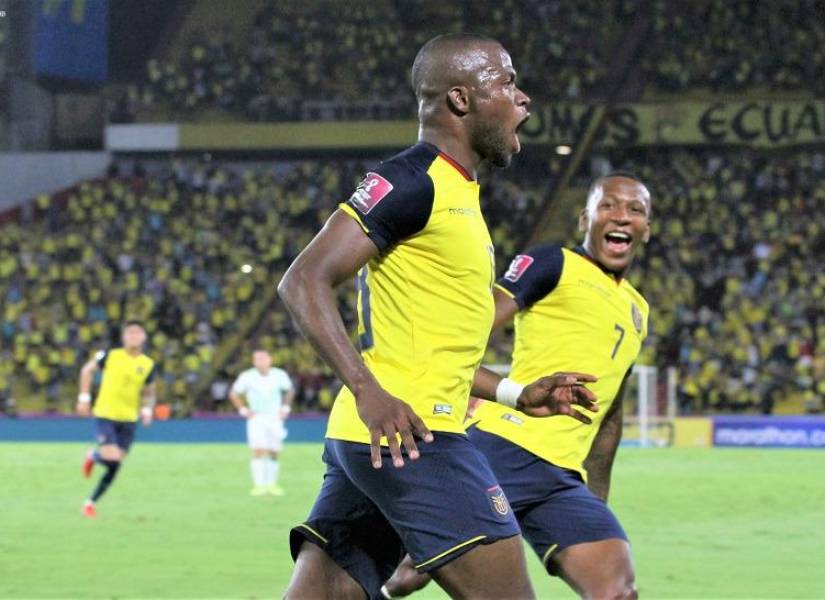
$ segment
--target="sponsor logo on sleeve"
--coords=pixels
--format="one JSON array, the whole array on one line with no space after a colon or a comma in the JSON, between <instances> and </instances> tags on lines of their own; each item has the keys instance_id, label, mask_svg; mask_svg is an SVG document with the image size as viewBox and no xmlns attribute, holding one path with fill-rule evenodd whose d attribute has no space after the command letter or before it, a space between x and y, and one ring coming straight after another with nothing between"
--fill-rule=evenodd
<instances>
[{"instance_id":1,"label":"sponsor logo on sleeve","mask_svg":"<svg viewBox=\"0 0 825 600\"><path fill-rule=\"evenodd\" d=\"M377 204L393 190L393 186L387 179L376 173L372 172L368 172L351 197L350 201L355 208L365 215L369 213Z\"/></svg>"},{"instance_id":2,"label":"sponsor logo on sleeve","mask_svg":"<svg viewBox=\"0 0 825 600\"><path fill-rule=\"evenodd\" d=\"M507 271L504 276L504 279L513 282L517 282L534 261L534 258L528 255L517 255L511 262Z\"/></svg>"}]
</instances>

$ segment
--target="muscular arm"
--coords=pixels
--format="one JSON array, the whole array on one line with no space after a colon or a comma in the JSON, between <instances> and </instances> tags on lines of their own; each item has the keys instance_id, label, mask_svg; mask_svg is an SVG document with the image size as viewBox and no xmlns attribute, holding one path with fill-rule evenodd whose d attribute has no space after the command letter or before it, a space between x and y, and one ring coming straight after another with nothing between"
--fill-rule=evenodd
<instances>
[{"instance_id":1,"label":"muscular arm","mask_svg":"<svg viewBox=\"0 0 825 600\"><path fill-rule=\"evenodd\" d=\"M416 433L431 442L432 436L422 421L407 404L394 398L383 390L351 343L338 310L334 290L339 284L355 275L358 270L379 253L377 246L370 240L355 220L339 210L333 214L324 227L292 264L278 286L278 291L297 326L322 358L333 370L355 396L359 416L371 432L371 460L375 468L381 468L380 441L382 436L386 436L395 467L401 467L404 463L398 446L397 433L401 437L411 459L419 457L412 433Z\"/></svg>"},{"instance_id":2,"label":"muscular arm","mask_svg":"<svg viewBox=\"0 0 825 600\"><path fill-rule=\"evenodd\" d=\"M609 493L612 468L617 449L621 439L623 423L623 399L628 377L626 376L595 438L588 455L584 462L584 466L588 473L588 486L595 495L607 502Z\"/></svg>"},{"instance_id":3,"label":"muscular arm","mask_svg":"<svg viewBox=\"0 0 825 600\"><path fill-rule=\"evenodd\" d=\"M323 228L292 264L278 286L278 292L296 324L325 362L330 365L337 375L356 396L365 388L378 385L350 340L338 310L334 291L337 286L354 276L361 267L378 254L378 249L364 233L356 221L338 210L332 216Z\"/></svg>"}]
</instances>

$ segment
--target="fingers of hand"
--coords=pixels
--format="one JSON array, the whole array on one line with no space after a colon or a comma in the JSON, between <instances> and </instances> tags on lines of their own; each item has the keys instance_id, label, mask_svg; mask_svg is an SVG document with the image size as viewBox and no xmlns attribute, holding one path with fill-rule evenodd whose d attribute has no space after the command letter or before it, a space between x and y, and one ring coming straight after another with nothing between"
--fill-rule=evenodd
<instances>
[{"instance_id":1,"label":"fingers of hand","mask_svg":"<svg viewBox=\"0 0 825 600\"><path fill-rule=\"evenodd\" d=\"M393 422L384 426L384 435L386 436L390 454L393 461L393 465L397 468L403 467L404 463L399 444L397 435L398 429Z\"/></svg>"},{"instance_id":2,"label":"fingers of hand","mask_svg":"<svg viewBox=\"0 0 825 600\"><path fill-rule=\"evenodd\" d=\"M371 429L370 430L371 437L370 446L370 457L373 468L380 469L382 465L381 450L381 431L378 429Z\"/></svg>"}]
</instances>

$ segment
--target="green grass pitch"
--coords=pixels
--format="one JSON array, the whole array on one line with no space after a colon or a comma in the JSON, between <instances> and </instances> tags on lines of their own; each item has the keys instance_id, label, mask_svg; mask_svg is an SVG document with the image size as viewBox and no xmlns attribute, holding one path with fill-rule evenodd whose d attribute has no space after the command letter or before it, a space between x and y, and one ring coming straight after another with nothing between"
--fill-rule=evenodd
<instances>
[{"instance_id":1,"label":"green grass pitch","mask_svg":"<svg viewBox=\"0 0 825 600\"><path fill-rule=\"evenodd\" d=\"M138 443L113 487L99 505L100 518L93 522L80 518L80 505L94 483L79 476L84 445L0 443L0 598L280 598L293 568L286 542L289 527L305 518L321 480L320 445L289 445L282 458L282 483L288 494L282 498L250 498L247 449L239 445L166 445ZM632 538L639 589L643 598L825 598L825 451L621 449L614 476L612 504ZM536 558L529 554L531 574L539 598L573 598L564 586L544 575ZM434 584L416 598L444 598Z\"/></svg>"}]
</instances>

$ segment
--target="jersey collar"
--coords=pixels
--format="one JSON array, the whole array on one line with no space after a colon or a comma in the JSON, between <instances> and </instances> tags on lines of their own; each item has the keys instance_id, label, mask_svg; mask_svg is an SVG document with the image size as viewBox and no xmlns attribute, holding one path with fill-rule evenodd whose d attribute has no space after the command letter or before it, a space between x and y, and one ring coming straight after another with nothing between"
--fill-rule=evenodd
<instances>
[{"instance_id":1,"label":"jersey collar","mask_svg":"<svg viewBox=\"0 0 825 600\"><path fill-rule=\"evenodd\" d=\"M623 275L610 270L593 258L582 245L578 245L572 250L598 267L604 273L614 278L617 285L621 283L623 279Z\"/></svg>"},{"instance_id":2,"label":"jersey collar","mask_svg":"<svg viewBox=\"0 0 825 600\"><path fill-rule=\"evenodd\" d=\"M419 143L424 145L446 161L461 174L466 181L475 182L475 180L465 168L455 159L431 143L423 141Z\"/></svg>"}]
</instances>

